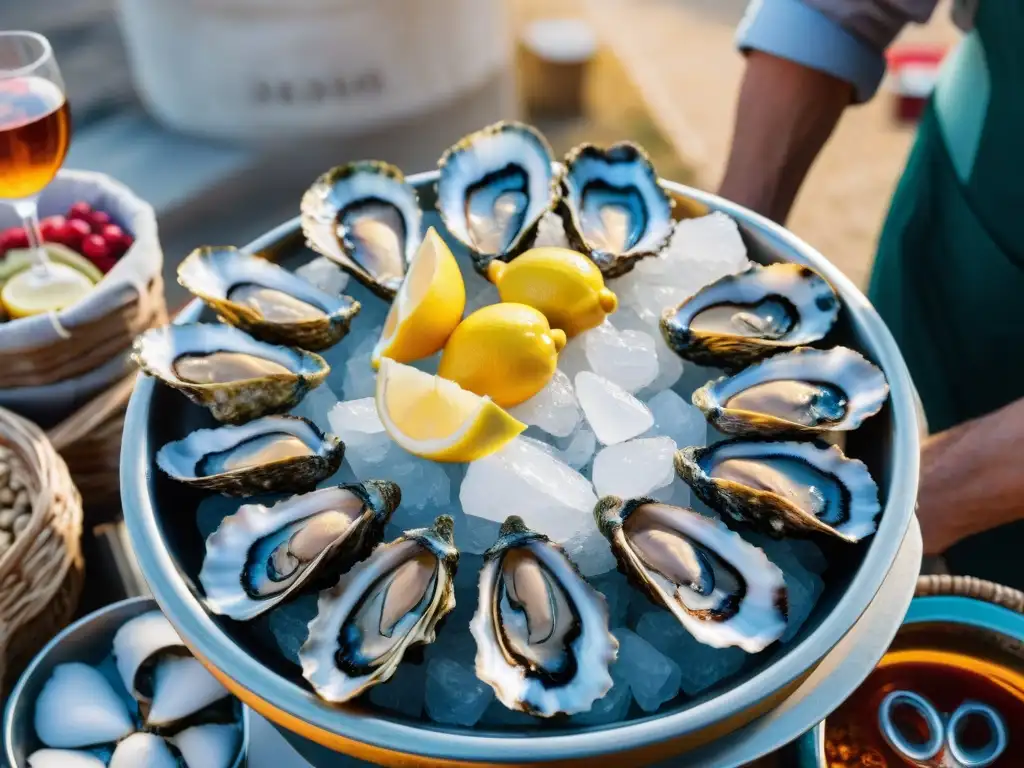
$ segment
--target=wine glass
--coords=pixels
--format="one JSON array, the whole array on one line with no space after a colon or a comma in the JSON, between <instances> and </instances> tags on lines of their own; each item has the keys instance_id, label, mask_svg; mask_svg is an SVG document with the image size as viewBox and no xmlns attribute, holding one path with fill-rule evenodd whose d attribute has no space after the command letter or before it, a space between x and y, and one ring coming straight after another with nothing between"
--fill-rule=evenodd
<instances>
[{"instance_id":1,"label":"wine glass","mask_svg":"<svg viewBox=\"0 0 1024 768\"><path fill-rule=\"evenodd\" d=\"M85 289L82 274L64 265L52 263L43 247L38 223L37 200L40 192L52 181L64 160L69 146L71 130L70 115L61 75L49 41L42 34L26 31L0 31L0 198L9 201L23 221L34 263L27 290L48 292L52 297L72 298Z\"/></svg>"}]
</instances>

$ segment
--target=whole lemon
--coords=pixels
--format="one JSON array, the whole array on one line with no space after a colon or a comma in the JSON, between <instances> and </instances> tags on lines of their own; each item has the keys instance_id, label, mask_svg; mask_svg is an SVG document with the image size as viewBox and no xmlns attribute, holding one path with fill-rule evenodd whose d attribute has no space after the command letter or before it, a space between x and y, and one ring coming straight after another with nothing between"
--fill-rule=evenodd
<instances>
[{"instance_id":1,"label":"whole lemon","mask_svg":"<svg viewBox=\"0 0 1024 768\"><path fill-rule=\"evenodd\" d=\"M516 303L501 303L482 308L465 318L450 336L443 350L438 370L439 376L456 382L463 388L477 394L489 396L498 406L509 407L522 403L543 389L554 374L558 353L566 344L566 335L562 330L552 329L544 315L532 307Z\"/></svg>"},{"instance_id":2,"label":"whole lemon","mask_svg":"<svg viewBox=\"0 0 1024 768\"><path fill-rule=\"evenodd\" d=\"M570 337L601 324L607 314L615 311L618 303L615 294L605 286L602 272L589 258L575 251L558 247L539 247L527 251L509 263L496 260L489 265L487 276L497 286L502 302L514 302L528 305L543 313L553 328L561 329Z\"/></svg>"}]
</instances>

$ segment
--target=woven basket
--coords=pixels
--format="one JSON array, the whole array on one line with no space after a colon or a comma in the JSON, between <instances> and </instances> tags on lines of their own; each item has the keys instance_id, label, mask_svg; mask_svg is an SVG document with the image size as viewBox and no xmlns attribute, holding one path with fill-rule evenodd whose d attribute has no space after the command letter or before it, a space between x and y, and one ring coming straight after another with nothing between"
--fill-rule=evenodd
<instances>
[{"instance_id":1,"label":"woven basket","mask_svg":"<svg viewBox=\"0 0 1024 768\"><path fill-rule=\"evenodd\" d=\"M28 662L52 636L70 621L76 608L83 581L83 560L80 547L82 524L81 498L71 479L66 465L42 432L32 423L0 407L0 442L15 452L26 470L25 482L33 500L29 524L0 558L0 691L6 692Z\"/></svg>"},{"instance_id":2,"label":"woven basket","mask_svg":"<svg viewBox=\"0 0 1024 768\"><path fill-rule=\"evenodd\" d=\"M915 597L941 596L954 596L965 597L1001 606L1019 613L1024 613L1024 592L1000 584L969 576L945 575L928 575L919 577L915 593Z\"/></svg>"}]
</instances>

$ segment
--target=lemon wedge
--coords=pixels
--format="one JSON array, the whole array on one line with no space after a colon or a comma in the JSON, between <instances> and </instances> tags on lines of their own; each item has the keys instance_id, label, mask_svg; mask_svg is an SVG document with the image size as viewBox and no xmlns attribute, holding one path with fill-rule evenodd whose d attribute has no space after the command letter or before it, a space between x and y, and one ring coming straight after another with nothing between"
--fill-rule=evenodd
<instances>
[{"instance_id":1,"label":"lemon wedge","mask_svg":"<svg viewBox=\"0 0 1024 768\"><path fill-rule=\"evenodd\" d=\"M496 285L502 301L520 303L533 307L545 315L551 326L562 330L570 337L601 324L606 315L615 311L618 304L616 295L605 286L602 272L590 259L578 252L558 247L539 247L527 251L508 264L497 260L490 262L487 273L488 279Z\"/></svg>"},{"instance_id":2,"label":"lemon wedge","mask_svg":"<svg viewBox=\"0 0 1024 768\"><path fill-rule=\"evenodd\" d=\"M65 264L82 273L94 283L99 282L104 276L102 271L86 258L69 248L57 243L44 243L44 248L51 261ZM34 254L31 249L11 249L0 260L0 282L4 282L15 274L34 265L35 261Z\"/></svg>"},{"instance_id":3,"label":"lemon wedge","mask_svg":"<svg viewBox=\"0 0 1024 768\"><path fill-rule=\"evenodd\" d=\"M494 453L523 431L526 427L489 399L466 391L453 382L421 371L388 358L382 358L377 378L375 401L378 415L389 436L404 449L418 456L440 462L469 462Z\"/></svg>"},{"instance_id":4,"label":"lemon wedge","mask_svg":"<svg viewBox=\"0 0 1024 768\"><path fill-rule=\"evenodd\" d=\"M438 375L457 383L463 388L479 395L487 396L503 407L518 405L539 392L554 375L559 351L566 345L566 335L562 330L552 329L544 315L530 306L514 303L500 303L481 308L462 321L452 334L444 348L438 368Z\"/></svg>"},{"instance_id":5,"label":"lemon wedge","mask_svg":"<svg viewBox=\"0 0 1024 768\"><path fill-rule=\"evenodd\" d=\"M458 265L451 251L432 226L422 241L388 313L380 338L372 353L371 363L376 370L383 356L401 362L410 362L430 356L441 349L462 318L466 300L464 282Z\"/></svg>"},{"instance_id":6,"label":"lemon wedge","mask_svg":"<svg viewBox=\"0 0 1024 768\"><path fill-rule=\"evenodd\" d=\"M13 319L54 311L59 311L70 306L83 298L94 289L94 283L86 275L67 265L58 263L50 263L45 270L35 266L19 272L7 281L0 292L0 299L9 315Z\"/></svg>"}]
</instances>

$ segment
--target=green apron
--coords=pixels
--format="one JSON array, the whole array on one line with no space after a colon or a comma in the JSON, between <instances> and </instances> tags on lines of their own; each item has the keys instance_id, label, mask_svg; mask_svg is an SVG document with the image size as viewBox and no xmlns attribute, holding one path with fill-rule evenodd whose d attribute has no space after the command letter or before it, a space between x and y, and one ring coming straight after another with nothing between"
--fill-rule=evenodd
<instances>
[{"instance_id":1,"label":"green apron","mask_svg":"<svg viewBox=\"0 0 1024 768\"><path fill-rule=\"evenodd\" d=\"M898 341L921 397L932 433L992 411L1024 395L1024 194L1024 4L1015 0L982 0L976 13L975 28L948 59L892 202L880 240L868 295ZM1024 588L1024 525L1023 521L975 536L946 553L951 570ZM1004 460L1020 462L1013 454Z\"/></svg>"}]
</instances>

